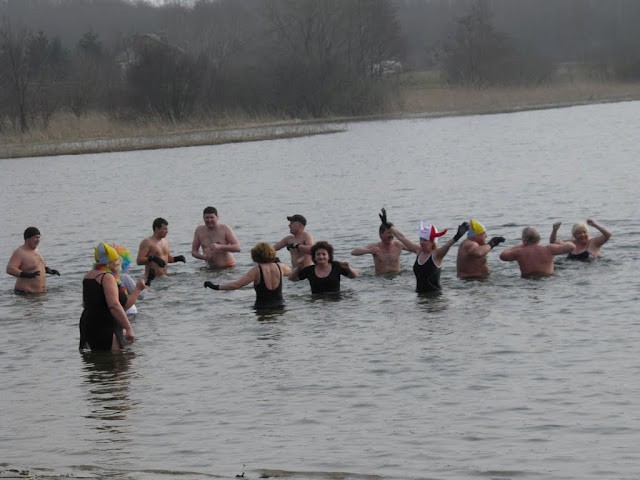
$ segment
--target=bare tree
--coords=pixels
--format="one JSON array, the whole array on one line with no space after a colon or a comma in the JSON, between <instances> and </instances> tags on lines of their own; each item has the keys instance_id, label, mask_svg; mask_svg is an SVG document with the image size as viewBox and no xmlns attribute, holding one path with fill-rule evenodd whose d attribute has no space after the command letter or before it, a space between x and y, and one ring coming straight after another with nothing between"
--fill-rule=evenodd
<instances>
[{"instance_id":1,"label":"bare tree","mask_svg":"<svg viewBox=\"0 0 640 480\"><path fill-rule=\"evenodd\" d=\"M18 118L21 131L24 133L29 130L28 119L28 99L31 76L31 72L27 50L28 40L31 34L26 27L20 28L16 33L9 19L4 17L0 31L0 54L2 57L3 70L7 85L12 93L14 112Z\"/></svg>"}]
</instances>

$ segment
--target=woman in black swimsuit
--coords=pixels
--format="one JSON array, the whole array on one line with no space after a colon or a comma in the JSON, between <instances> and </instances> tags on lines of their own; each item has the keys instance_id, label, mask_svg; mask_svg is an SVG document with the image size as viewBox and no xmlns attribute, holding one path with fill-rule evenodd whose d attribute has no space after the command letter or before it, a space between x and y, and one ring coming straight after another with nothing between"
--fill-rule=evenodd
<instances>
[{"instance_id":1,"label":"woman in black swimsuit","mask_svg":"<svg viewBox=\"0 0 640 480\"><path fill-rule=\"evenodd\" d=\"M251 251L252 260L258 264L253 267L239 279L225 284L214 284L209 281L205 281L204 286L215 290L236 290L253 282L254 287L256 294L256 300L254 306L257 309L275 309L282 308L284 304L282 293L282 279L284 275L288 275L292 272L289 266L278 261L274 248L269 244L261 242L255 245Z\"/></svg>"},{"instance_id":2,"label":"woman in black swimsuit","mask_svg":"<svg viewBox=\"0 0 640 480\"><path fill-rule=\"evenodd\" d=\"M438 232L435 226L431 225L426 226L421 222L419 233L419 244L414 243L409 240L400 232L395 227L391 227L390 231L404 245L406 249L417 254L413 269L416 279L416 293L439 292L442 290L440 282L441 269L443 260L453 244L457 242L469 229L469 225L466 221L459 225L457 232L453 238L448 241L441 247L437 248L437 241L438 237L443 236L447 231Z\"/></svg>"},{"instance_id":3,"label":"woman in black swimsuit","mask_svg":"<svg viewBox=\"0 0 640 480\"><path fill-rule=\"evenodd\" d=\"M345 276L349 278L354 278L358 276L358 271L350 266L347 261L339 262L333 260L333 249L332 245L325 241L319 241L314 244L310 253L314 263L315 264L302 268L303 262L296 266L289 277L293 281L308 279L313 294L330 293L340 293L340 277Z\"/></svg>"},{"instance_id":4,"label":"woman in black swimsuit","mask_svg":"<svg viewBox=\"0 0 640 480\"><path fill-rule=\"evenodd\" d=\"M612 235L610 231L590 218L586 220L586 224L582 223L575 223L572 229L573 240L557 240L557 232L562 222L556 222L553 224L552 231L550 238L550 243L560 243L571 242L575 244L575 249L568 254L567 258L571 260L588 261L592 260L600 255L602 245L608 241ZM596 237L590 237L587 225L591 226L597 229L602 234Z\"/></svg>"},{"instance_id":5,"label":"woman in black swimsuit","mask_svg":"<svg viewBox=\"0 0 640 480\"><path fill-rule=\"evenodd\" d=\"M94 257L96 262L93 269L86 274L83 280L83 310L79 324L80 336L80 343L79 347L81 351L88 347L93 351L116 351L124 348L125 339L130 342L134 341L135 335L132 327L123 308L127 301L126 290L119 283L115 272L119 258L118 254L114 248L105 243L101 243L94 249Z\"/></svg>"}]
</instances>

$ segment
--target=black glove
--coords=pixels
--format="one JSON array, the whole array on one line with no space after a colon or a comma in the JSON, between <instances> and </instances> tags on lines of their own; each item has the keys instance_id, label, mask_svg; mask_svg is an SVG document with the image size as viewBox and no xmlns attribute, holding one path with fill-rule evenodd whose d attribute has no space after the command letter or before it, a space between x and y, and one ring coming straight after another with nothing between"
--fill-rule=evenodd
<instances>
[{"instance_id":1,"label":"black glove","mask_svg":"<svg viewBox=\"0 0 640 480\"><path fill-rule=\"evenodd\" d=\"M47 274L60 276L60 272L58 270L54 269L50 269L49 267L45 267L45 271Z\"/></svg>"},{"instance_id":2,"label":"black glove","mask_svg":"<svg viewBox=\"0 0 640 480\"><path fill-rule=\"evenodd\" d=\"M453 239L455 243L456 242L469 230L469 224L468 222L464 222L458 226L458 230Z\"/></svg>"},{"instance_id":3,"label":"black glove","mask_svg":"<svg viewBox=\"0 0 640 480\"><path fill-rule=\"evenodd\" d=\"M393 227L393 223L388 221L387 218L386 208L382 208L379 217L383 226L387 229Z\"/></svg>"},{"instance_id":4,"label":"black glove","mask_svg":"<svg viewBox=\"0 0 640 480\"><path fill-rule=\"evenodd\" d=\"M505 242L505 238L501 236L494 236L496 237L492 237L489 241L488 244L490 247L492 249L501 243Z\"/></svg>"},{"instance_id":5,"label":"black glove","mask_svg":"<svg viewBox=\"0 0 640 480\"><path fill-rule=\"evenodd\" d=\"M298 248L298 244L296 243L290 243L286 245L287 250L297 250Z\"/></svg>"},{"instance_id":6,"label":"black glove","mask_svg":"<svg viewBox=\"0 0 640 480\"><path fill-rule=\"evenodd\" d=\"M155 269L151 268L152 269L149 269L148 275L146 280L145 283L146 286L150 286L151 282L156 278L156 274Z\"/></svg>"},{"instance_id":7,"label":"black glove","mask_svg":"<svg viewBox=\"0 0 640 480\"><path fill-rule=\"evenodd\" d=\"M19 276L22 278L32 279L35 278L40 275L40 271L30 272L21 271Z\"/></svg>"},{"instance_id":8,"label":"black glove","mask_svg":"<svg viewBox=\"0 0 640 480\"><path fill-rule=\"evenodd\" d=\"M204 287L206 288L210 288L214 290L219 290L219 285L217 284L213 284L213 283L209 281L205 281L204 283Z\"/></svg>"},{"instance_id":9,"label":"black glove","mask_svg":"<svg viewBox=\"0 0 640 480\"><path fill-rule=\"evenodd\" d=\"M157 264L160 268L164 268L166 266L166 262L160 258L152 255L148 257L148 261L149 263L153 262Z\"/></svg>"},{"instance_id":10,"label":"black glove","mask_svg":"<svg viewBox=\"0 0 640 480\"><path fill-rule=\"evenodd\" d=\"M179 262L186 263L186 260L184 256L183 255L173 256L174 262Z\"/></svg>"}]
</instances>

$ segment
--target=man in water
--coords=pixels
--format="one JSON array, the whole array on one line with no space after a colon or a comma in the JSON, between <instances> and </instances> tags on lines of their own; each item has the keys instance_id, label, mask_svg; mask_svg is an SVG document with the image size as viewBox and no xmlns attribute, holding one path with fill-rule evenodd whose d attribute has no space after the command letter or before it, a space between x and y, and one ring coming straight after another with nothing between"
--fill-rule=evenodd
<instances>
[{"instance_id":1,"label":"man in water","mask_svg":"<svg viewBox=\"0 0 640 480\"><path fill-rule=\"evenodd\" d=\"M558 244L540 245L540 236L538 232L534 227L528 226L523 229L522 234L522 243L504 250L500 255L500 259L504 261L517 261L520 268L522 277L540 277L553 275L554 270L554 256L569 253L575 249L575 245L571 242L566 242L562 244Z\"/></svg>"},{"instance_id":2,"label":"man in water","mask_svg":"<svg viewBox=\"0 0 640 480\"><path fill-rule=\"evenodd\" d=\"M163 276L168 274L166 266L169 263L174 263L179 261L185 263L186 259L183 255L173 256L170 253L170 245L166 238L168 233L168 222L162 218L156 218L152 225L153 231L153 235L145 239L140 243L137 258L137 265L145 265L145 276L149 275L151 270L155 271L155 276Z\"/></svg>"},{"instance_id":3,"label":"man in water","mask_svg":"<svg viewBox=\"0 0 640 480\"><path fill-rule=\"evenodd\" d=\"M313 264L313 261L310 254L314 241L310 233L305 231L307 221L305 217L300 214L295 214L288 217L290 234L285 237L281 240L272 246L277 251L285 247L289 250L291 257L291 263L293 267L298 267L303 268Z\"/></svg>"},{"instance_id":4,"label":"man in water","mask_svg":"<svg viewBox=\"0 0 640 480\"><path fill-rule=\"evenodd\" d=\"M41 238L40 231L35 227L29 227L23 232L24 244L16 249L13 253L7 265L6 270L7 273L17 278L14 289L15 294L42 293L46 291L46 274L56 275L60 275L59 271L46 266L45 261L38 249Z\"/></svg>"},{"instance_id":5,"label":"man in water","mask_svg":"<svg viewBox=\"0 0 640 480\"><path fill-rule=\"evenodd\" d=\"M215 207L209 206L204 209L203 214L204 225L200 225L195 230L191 253L194 258L205 260L210 267L218 269L233 267L236 263L232 253L241 251L240 245L235 235L229 226L219 223L218 213Z\"/></svg>"},{"instance_id":6,"label":"man in water","mask_svg":"<svg viewBox=\"0 0 640 480\"><path fill-rule=\"evenodd\" d=\"M351 255L358 256L371 254L373 258L376 275L383 275L389 273L395 273L400 271L400 258L402 251L407 249L400 241L395 240L394 234L390 230L393 224L386 219L386 211L383 207L379 216L381 220L379 231L380 242L369 244L363 247L359 247L352 250Z\"/></svg>"},{"instance_id":7,"label":"man in water","mask_svg":"<svg viewBox=\"0 0 640 480\"><path fill-rule=\"evenodd\" d=\"M468 238L462 242L458 249L457 260L457 277L465 279L479 279L489 277L490 271L487 262L487 255L494 247L505 241L505 237L493 237L487 242L487 236L486 229L481 223L472 218L469 223L469 229L467 233Z\"/></svg>"}]
</instances>

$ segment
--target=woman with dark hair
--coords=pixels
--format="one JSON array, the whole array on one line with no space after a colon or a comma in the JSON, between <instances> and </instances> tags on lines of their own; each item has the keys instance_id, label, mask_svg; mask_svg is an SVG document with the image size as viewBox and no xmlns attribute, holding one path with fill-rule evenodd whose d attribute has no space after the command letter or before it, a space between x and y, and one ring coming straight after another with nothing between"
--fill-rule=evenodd
<instances>
[{"instance_id":1,"label":"woman with dark hair","mask_svg":"<svg viewBox=\"0 0 640 480\"><path fill-rule=\"evenodd\" d=\"M334 250L331 244L325 241L319 241L313 245L310 252L314 265L302 267L302 261L294 268L289 278L294 281L308 279L313 294L324 293L338 293L340 290L340 279L341 275L350 278L354 278L358 276L358 271L350 266L346 261L340 262L334 261L333 256Z\"/></svg>"},{"instance_id":2,"label":"woman with dark hair","mask_svg":"<svg viewBox=\"0 0 640 480\"><path fill-rule=\"evenodd\" d=\"M280 262L276 256L274 248L268 243L260 242L255 245L251 251L252 260L257 264L241 277L234 281L223 284L214 284L209 281L204 282L204 287L216 290L233 290L241 288L253 282L254 287L256 294L256 300L254 306L257 309L276 309L284 307L284 302L282 294L282 281L283 275L288 275L292 272L289 266Z\"/></svg>"}]
</instances>

